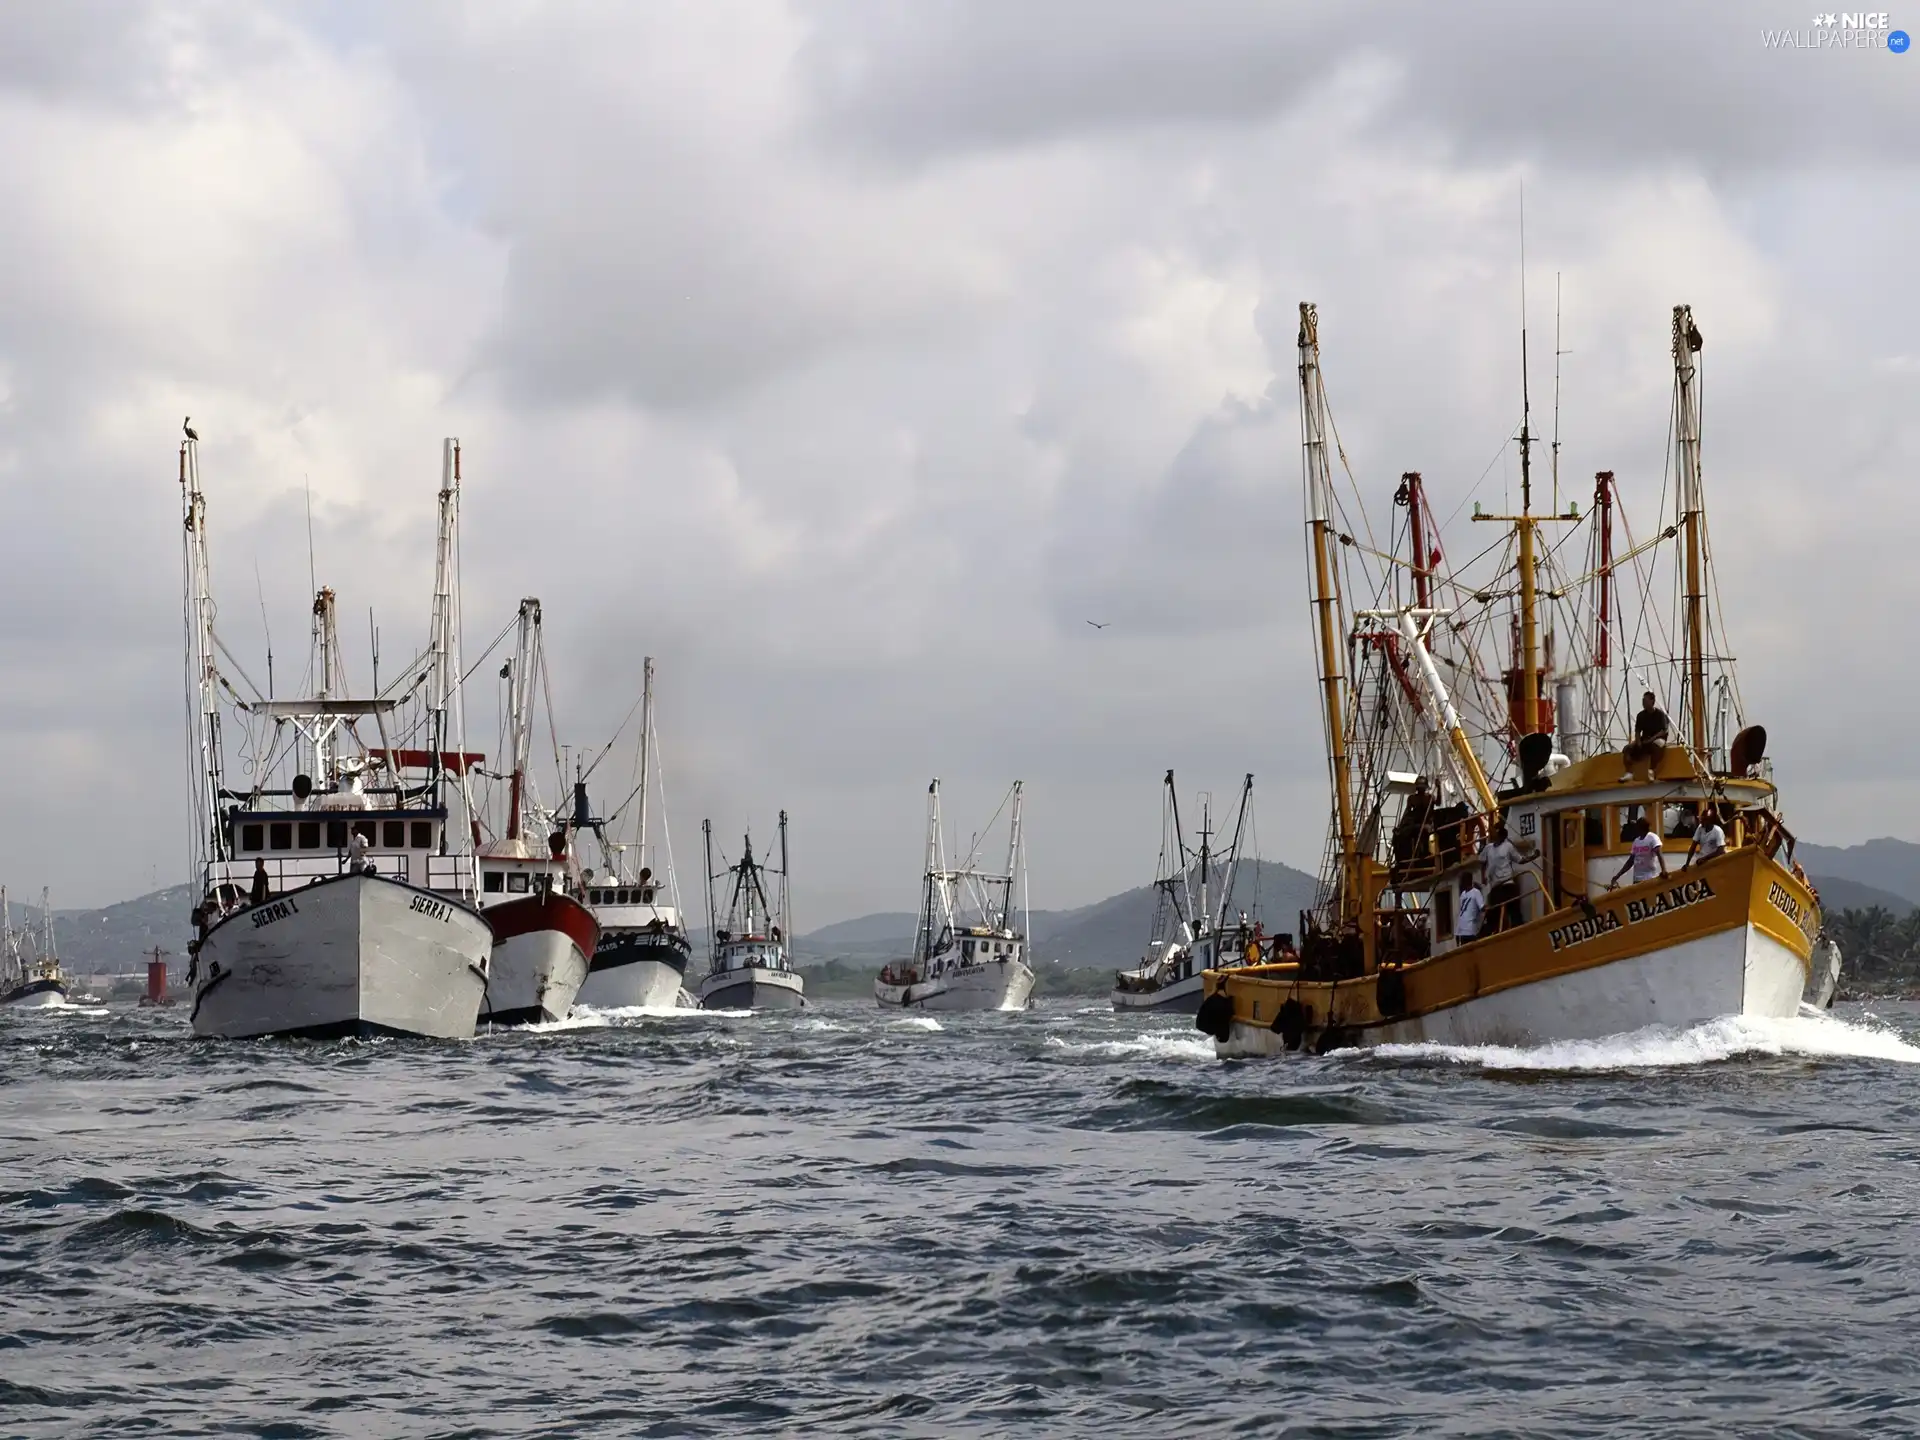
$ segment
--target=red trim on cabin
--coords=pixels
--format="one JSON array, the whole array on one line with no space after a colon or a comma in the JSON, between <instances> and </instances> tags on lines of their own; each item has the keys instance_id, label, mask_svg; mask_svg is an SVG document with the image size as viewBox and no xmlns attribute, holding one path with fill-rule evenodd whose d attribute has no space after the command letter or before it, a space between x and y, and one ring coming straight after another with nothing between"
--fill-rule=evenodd
<instances>
[{"instance_id":1,"label":"red trim on cabin","mask_svg":"<svg viewBox=\"0 0 1920 1440\"><path fill-rule=\"evenodd\" d=\"M538 930L559 930L572 939L589 958L596 950L601 927L591 910L570 896L550 893L534 894L486 907L482 913L492 928L496 943Z\"/></svg>"}]
</instances>

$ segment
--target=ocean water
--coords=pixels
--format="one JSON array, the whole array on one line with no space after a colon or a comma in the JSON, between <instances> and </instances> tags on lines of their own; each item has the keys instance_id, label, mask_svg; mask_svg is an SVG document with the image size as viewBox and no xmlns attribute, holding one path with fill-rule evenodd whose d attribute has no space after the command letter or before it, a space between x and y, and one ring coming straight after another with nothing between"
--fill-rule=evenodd
<instances>
[{"instance_id":1,"label":"ocean water","mask_svg":"<svg viewBox=\"0 0 1920 1440\"><path fill-rule=\"evenodd\" d=\"M1223 1065L1181 1019L1125 1017L1076 1001L1013 1015L901 1020L851 1002L785 1015L616 1014L468 1042L216 1043L187 1038L182 1011L92 1008L0 1015L0 1436L496 1437L740 1435L1835 1436L1920 1433L1920 1008L1892 1005L1773 1025L1733 1022L1532 1050L1427 1048Z\"/></svg>"}]
</instances>

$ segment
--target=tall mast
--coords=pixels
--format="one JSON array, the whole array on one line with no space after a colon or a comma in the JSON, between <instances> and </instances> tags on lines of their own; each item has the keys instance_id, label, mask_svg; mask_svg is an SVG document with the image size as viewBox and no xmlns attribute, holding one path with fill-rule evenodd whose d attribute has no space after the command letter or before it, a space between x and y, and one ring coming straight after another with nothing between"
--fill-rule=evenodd
<instances>
[{"instance_id":1,"label":"tall mast","mask_svg":"<svg viewBox=\"0 0 1920 1440\"><path fill-rule=\"evenodd\" d=\"M429 761L435 803L440 803L442 772L449 736L449 713L455 681L453 652L455 625L454 600L460 468L460 443L456 437L443 440L443 476L438 498L435 583L430 640L429 705L432 717L432 754Z\"/></svg>"},{"instance_id":2,"label":"tall mast","mask_svg":"<svg viewBox=\"0 0 1920 1440\"><path fill-rule=\"evenodd\" d=\"M939 848L941 821L939 791L940 782L937 777L929 783L922 910L917 959L924 961L931 953L934 937L933 927L935 886L940 883Z\"/></svg>"},{"instance_id":3,"label":"tall mast","mask_svg":"<svg viewBox=\"0 0 1920 1440\"><path fill-rule=\"evenodd\" d=\"M717 922L715 912L713 884L715 877L712 860L711 822L710 817L702 822L704 858L704 869L710 957L717 962L718 953Z\"/></svg>"},{"instance_id":4,"label":"tall mast","mask_svg":"<svg viewBox=\"0 0 1920 1440\"><path fill-rule=\"evenodd\" d=\"M1210 899L1211 835L1210 795L1203 793L1200 835L1201 842L1199 854L1200 882L1196 919L1209 928L1212 924L1212 912Z\"/></svg>"},{"instance_id":5,"label":"tall mast","mask_svg":"<svg viewBox=\"0 0 1920 1440\"><path fill-rule=\"evenodd\" d=\"M1412 568L1415 604L1420 610L1432 609L1432 577L1430 541L1426 528L1428 517L1426 510L1423 481L1420 472L1403 472L1401 493L1409 510L1409 540L1412 553Z\"/></svg>"},{"instance_id":6,"label":"tall mast","mask_svg":"<svg viewBox=\"0 0 1920 1440\"><path fill-rule=\"evenodd\" d=\"M327 701L338 698L344 687L336 685L339 663L335 592L329 587L316 589L313 605L312 641L317 675L316 698L323 710ZM323 788L330 786L333 776L330 742L334 729L323 722L315 725L311 736L312 752L312 775Z\"/></svg>"},{"instance_id":7,"label":"tall mast","mask_svg":"<svg viewBox=\"0 0 1920 1440\"><path fill-rule=\"evenodd\" d=\"M42 960L53 960L57 958L54 936L53 915L50 903L50 892L47 887L43 887L41 903L42 921Z\"/></svg>"},{"instance_id":8,"label":"tall mast","mask_svg":"<svg viewBox=\"0 0 1920 1440\"><path fill-rule=\"evenodd\" d=\"M541 605L536 597L526 597L519 606L516 652L509 675L509 724L512 754L506 838L511 841L520 838L525 779L529 763L532 727L532 691L540 665Z\"/></svg>"},{"instance_id":9,"label":"tall mast","mask_svg":"<svg viewBox=\"0 0 1920 1440\"><path fill-rule=\"evenodd\" d=\"M778 835L780 862L780 880L778 904L778 919L783 943L791 945L792 934L790 910L790 894L788 876L788 815L784 809L779 812Z\"/></svg>"},{"instance_id":10,"label":"tall mast","mask_svg":"<svg viewBox=\"0 0 1920 1440\"><path fill-rule=\"evenodd\" d=\"M1703 346L1703 338L1694 323L1689 305L1678 305L1673 308L1672 345L1676 384L1676 437L1680 510L1685 542L1686 665L1691 746L1698 755L1707 750L1705 659L1705 605L1703 563L1703 511L1696 356Z\"/></svg>"},{"instance_id":11,"label":"tall mast","mask_svg":"<svg viewBox=\"0 0 1920 1440\"><path fill-rule=\"evenodd\" d=\"M1225 880L1222 891L1218 922L1224 924L1227 907L1231 902L1236 886L1241 854L1241 844L1250 801L1254 777L1252 773L1247 773L1244 779Z\"/></svg>"},{"instance_id":12,"label":"tall mast","mask_svg":"<svg viewBox=\"0 0 1920 1440\"><path fill-rule=\"evenodd\" d=\"M1022 833L1023 781L1015 781L1012 790L1012 804L1008 858L1000 918L997 929L1012 929L1012 893L1018 871Z\"/></svg>"},{"instance_id":13,"label":"tall mast","mask_svg":"<svg viewBox=\"0 0 1920 1440\"><path fill-rule=\"evenodd\" d=\"M1310 603L1317 620L1323 713L1331 770L1340 853L1342 919L1358 919L1367 901L1361 891L1345 730L1344 698L1345 680L1338 619L1340 597L1335 580L1331 547L1332 485L1326 448L1325 395L1318 354L1317 308L1309 302L1301 302L1298 340L1300 391L1308 532L1312 562Z\"/></svg>"},{"instance_id":14,"label":"tall mast","mask_svg":"<svg viewBox=\"0 0 1920 1440\"><path fill-rule=\"evenodd\" d=\"M1522 737L1539 731L1539 705L1538 632L1534 527L1531 509L1530 446L1530 404L1525 297L1524 241L1523 237L1521 284L1522 323L1521 334L1522 359L1523 419L1519 435L1522 496L1521 514L1515 521L1518 538L1520 577L1521 631L1521 653L1519 664L1522 691L1517 726Z\"/></svg>"},{"instance_id":15,"label":"tall mast","mask_svg":"<svg viewBox=\"0 0 1920 1440\"><path fill-rule=\"evenodd\" d=\"M648 808L653 728L653 658L647 655L643 660L642 720L639 743L640 775L639 779L638 840L641 864L644 868L647 863L646 852L648 832Z\"/></svg>"},{"instance_id":16,"label":"tall mast","mask_svg":"<svg viewBox=\"0 0 1920 1440\"><path fill-rule=\"evenodd\" d=\"M219 820L222 776L218 674L207 531L207 510L199 479L196 438L190 433L179 450L179 479L182 493L186 679L190 708L190 745L194 775L194 845L198 869L227 856L227 837ZM196 873L191 879L197 886L205 876Z\"/></svg>"}]
</instances>

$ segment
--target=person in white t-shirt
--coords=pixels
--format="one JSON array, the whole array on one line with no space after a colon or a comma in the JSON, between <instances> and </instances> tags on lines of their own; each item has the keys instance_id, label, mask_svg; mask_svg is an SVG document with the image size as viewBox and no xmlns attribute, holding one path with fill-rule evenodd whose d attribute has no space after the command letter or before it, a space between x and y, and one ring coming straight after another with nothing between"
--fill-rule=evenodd
<instances>
[{"instance_id":1,"label":"person in white t-shirt","mask_svg":"<svg viewBox=\"0 0 1920 1440\"><path fill-rule=\"evenodd\" d=\"M1614 877L1608 883L1609 890L1615 888L1622 877L1631 869L1634 883L1641 883L1666 874L1667 870L1661 839L1644 817L1637 824L1637 834L1631 845L1630 854Z\"/></svg>"},{"instance_id":2,"label":"person in white t-shirt","mask_svg":"<svg viewBox=\"0 0 1920 1440\"><path fill-rule=\"evenodd\" d=\"M1455 932L1456 940L1462 944L1477 939L1486 905L1485 897L1472 877L1468 876L1463 885L1459 898Z\"/></svg>"},{"instance_id":3,"label":"person in white t-shirt","mask_svg":"<svg viewBox=\"0 0 1920 1440\"><path fill-rule=\"evenodd\" d=\"M1698 861L1703 863L1724 853L1727 847L1726 836L1715 810L1709 807L1702 810L1699 822L1693 834L1692 845L1684 868Z\"/></svg>"},{"instance_id":4,"label":"person in white t-shirt","mask_svg":"<svg viewBox=\"0 0 1920 1440\"><path fill-rule=\"evenodd\" d=\"M1499 931L1521 923L1519 874L1523 858L1522 851L1512 842L1505 823L1497 823L1490 840L1481 850L1480 859L1487 888L1487 905L1492 931Z\"/></svg>"}]
</instances>

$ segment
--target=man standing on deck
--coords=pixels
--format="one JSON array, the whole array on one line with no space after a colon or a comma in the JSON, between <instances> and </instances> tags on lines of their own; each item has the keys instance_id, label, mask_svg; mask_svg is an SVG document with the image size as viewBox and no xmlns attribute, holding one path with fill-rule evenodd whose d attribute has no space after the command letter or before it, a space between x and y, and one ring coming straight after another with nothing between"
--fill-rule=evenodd
<instances>
[{"instance_id":1,"label":"man standing on deck","mask_svg":"<svg viewBox=\"0 0 1920 1440\"><path fill-rule=\"evenodd\" d=\"M1505 822L1496 823L1491 840L1480 853L1487 889L1487 905L1492 923L1490 929L1497 932L1521 923L1520 904L1520 870L1522 855L1510 838Z\"/></svg>"},{"instance_id":2,"label":"man standing on deck","mask_svg":"<svg viewBox=\"0 0 1920 1440\"><path fill-rule=\"evenodd\" d=\"M1660 837L1647 820L1643 818L1637 823L1637 834L1632 843L1630 854L1614 877L1608 883L1608 890L1614 889L1630 867L1633 873L1633 882L1637 884L1665 875L1667 871Z\"/></svg>"},{"instance_id":3,"label":"man standing on deck","mask_svg":"<svg viewBox=\"0 0 1920 1440\"><path fill-rule=\"evenodd\" d=\"M1459 898L1455 932L1456 943L1465 944L1477 939L1486 905L1485 897L1470 873L1465 879Z\"/></svg>"},{"instance_id":4,"label":"man standing on deck","mask_svg":"<svg viewBox=\"0 0 1920 1440\"><path fill-rule=\"evenodd\" d=\"M1703 807L1693 834L1691 848L1683 868L1689 867L1697 861L1704 863L1725 852L1726 838L1714 806Z\"/></svg>"}]
</instances>

